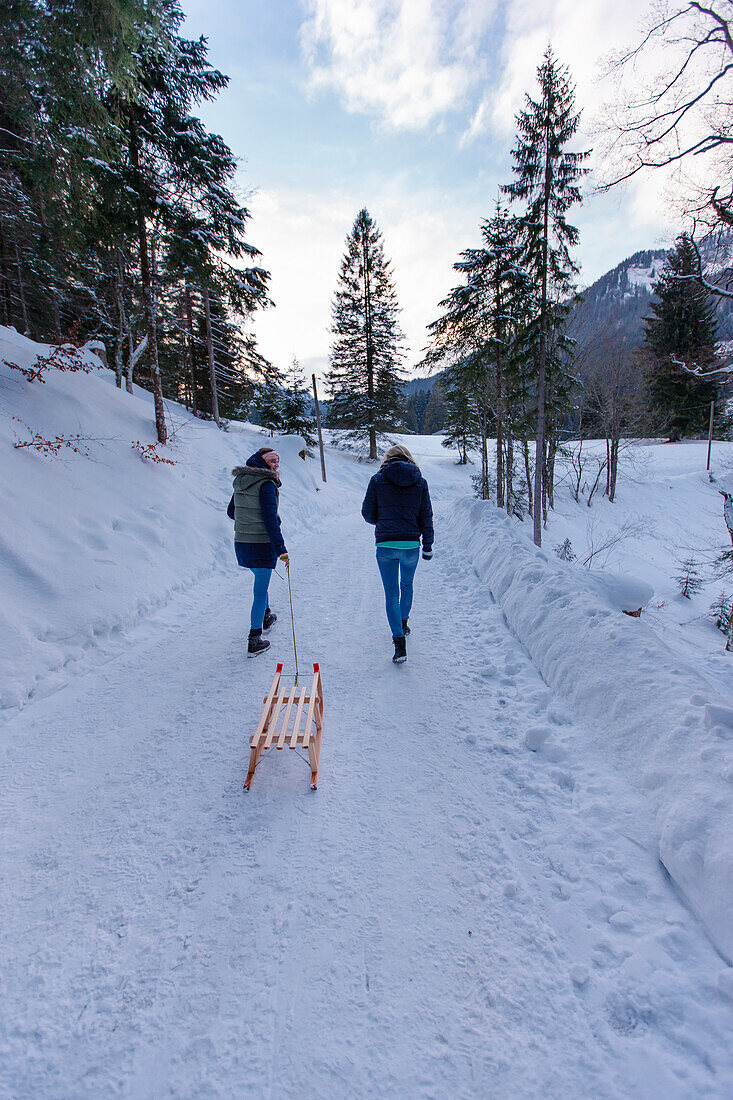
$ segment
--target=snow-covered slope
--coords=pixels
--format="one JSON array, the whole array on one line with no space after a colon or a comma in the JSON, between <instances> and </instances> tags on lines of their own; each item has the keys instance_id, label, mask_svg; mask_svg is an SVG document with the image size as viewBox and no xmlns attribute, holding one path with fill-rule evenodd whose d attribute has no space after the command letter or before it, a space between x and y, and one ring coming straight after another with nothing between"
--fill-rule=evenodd
<instances>
[{"instance_id":1,"label":"snow-covered slope","mask_svg":"<svg viewBox=\"0 0 733 1100\"><path fill-rule=\"evenodd\" d=\"M150 395L138 388L133 396L115 388L113 372L99 368L90 374L47 371L44 383L30 382L7 363L29 368L49 349L0 326L0 448L3 454L3 477L0 486L0 631L5 642L0 657L0 707L20 707L34 694L46 692L65 681L68 665L82 658L89 644L129 628L140 615L165 602L171 593L196 583L215 569L227 568L230 562L232 529L224 511L231 491L230 467L243 461L264 442L259 430L235 423L223 434L172 403L167 407L172 430L170 446L159 451L173 466L144 459L132 444L155 442ZM320 472L315 460L299 461L302 439L278 440L292 475L282 491L293 523L305 522L324 507L338 507L333 486L319 489ZM36 433L48 440L81 436L80 453L62 445L57 457L48 457L31 448L14 449L14 442L28 440Z\"/></svg>"},{"instance_id":2,"label":"snow-covered slope","mask_svg":"<svg viewBox=\"0 0 733 1100\"><path fill-rule=\"evenodd\" d=\"M273 578L272 656L245 660L251 578L234 564L227 507L231 469L264 439L249 425L220 432L171 404L173 466L144 462L130 444L154 439L150 397L117 392L109 372L51 375L43 386L0 366L0 447L3 452L0 620L3 641L0 755L0 1096L308 1096L654 1098L719 1097L733 1090L733 975L659 863L660 823L671 791L664 861L715 935L710 909L727 905L709 858L731 804L720 768L727 747L726 704L712 704L724 666L709 668L694 701L684 654L643 663L657 644L676 528L692 541L716 520L717 489L690 470L699 458L693 448L651 448L643 477L621 478L618 503L575 504L561 485L545 543L570 539L581 557L592 514L594 544L636 512L647 516L647 534L616 543L601 575L534 553L529 525L503 519L470 499L470 467L459 467L435 437L405 439L430 482L436 513L436 556L419 564L406 666L394 667L370 531L358 511L372 466L340 448L328 448L328 485L321 485L317 459L301 460L299 440L281 438L283 527L289 550L301 672L312 659L322 663L327 719L318 793L309 792L307 764L296 752L271 753L260 763L251 793L242 794L248 740L278 659L293 673L287 582ZM677 728L671 752L647 763L659 690L685 715L705 713L709 725ZM87 436L90 458L66 450L54 459L11 444L29 432ZM37 349L6 330L3 357L30 365ZM628 725L629 690L643 673L644 730ZM640 621L625 619L619 608L646 599L652 586L657 594ZM602 651L622 688L604 696ZM724 643L712 625L703 638L710 658ZM701 775L718 805L700 807ZM695 893L705 881L712 887L707 907ZM524 635L532 614L540 646Z\"/></svg>"},{"instance_id":3,"label":"snow-covered slope","mask_svg":"<svg viewBox=\"0 0 733 1100\"><path fill-rule=\"evenodd\" d=\"M663 644L642 620L622 614L648 602L653 590L647 585L622 585L613 578L589 574L530 544L513 519L486 502L463 502L456 506L456 522L471 551L474 564L545 679L595 731L596 751L607 754L632 783L640 784L656 814L661 861L707 927L715 943L730 962L733 957L733 707L726 706L694 668Z\"/></svg>"}]
</instances>

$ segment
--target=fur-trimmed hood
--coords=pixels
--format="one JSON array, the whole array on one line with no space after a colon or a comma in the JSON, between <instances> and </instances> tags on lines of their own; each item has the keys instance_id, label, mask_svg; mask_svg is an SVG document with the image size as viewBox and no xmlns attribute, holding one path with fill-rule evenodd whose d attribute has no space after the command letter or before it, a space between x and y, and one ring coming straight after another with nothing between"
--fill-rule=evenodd
<instances>
[{"instance_id":1,"label":"fur-trimmed hood","mask_svg":"<svg viewBox=\"0 0 733 1100\"><path fill-rule=\"evenodd\" d=\"M272 480L278 488L282 486L279 477L272 470L248 465L238 466L232 469L232 476L235 482L239 479L249 484L259 481Z\"/></svg>"},{"instance_id":2,"label":"fur-trimmed hood","mask_svg":"<svg viewBox=\"0 0 733 1100\"><path fill-rule=\"evenodd\" d=\"M232 476L235 480L239 477L246 475L253 481L268 479L272 480L278 488L282 486L279 478L263 459L259 451L249 458L245 466L237 466L232 469Z\"/></svg>"}]
</instances>

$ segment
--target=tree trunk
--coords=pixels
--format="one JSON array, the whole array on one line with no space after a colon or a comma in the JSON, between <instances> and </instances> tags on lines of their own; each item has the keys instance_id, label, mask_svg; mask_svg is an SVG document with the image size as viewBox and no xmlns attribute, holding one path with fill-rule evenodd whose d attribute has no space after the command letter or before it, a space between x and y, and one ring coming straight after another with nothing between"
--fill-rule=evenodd
<instances>
[{"instance_id":1,"label":"tree trunk","mask_svg":"<svg viewBox=\"0 0 733 1100\"><path fill-rule=\"evenodd\" d=\"M542 498L542 525L546 527L548 511L548 483L547 472L548 464L547 441L545 438L545 444L543 456Z\"/></svg>"},{"instance_id":2,"label":"tree trunk","mask_svg":"<svg viewBox=\"0 0 733 1100\"><path fill-rule=\"evenodd\" d=\"M372 328L369 259L367 236L364 232L362 240L365 320L366 357L368 401L369 456L371 460L377 460L377 438L375 418L375 393L373 352L374 354Z\"/></svg>"},{"instance_id":3,"label":"tree trunk","mask_svg":"<svg viewBox=\"0 0 733 1100\"><path fill-rule=\"evenodd\" d=\"M56 341L61 342L63 338L61 328L62 324L57 292L56 288L50 280L48 285L49 289L54 328L53 336Z\"/></svg>"},{"instance_id":4,"label":"tree trunk","mask_svg":"<svg viewBox=\"0 0 733 1100\"><path fill-rule=\"evenodd\" d=\"M611 441L610 458L610 466L609 501L613 503L615 496L618 461L619 442L618 438Z\"/></svg>"},{"instance_id":5,"label":"tree trunk","mask_svg":"<svg viewBox=\"0 0 733 1100\"><path fill-rule=\"evenodd\" d=\"M539 503L544 500L543 492L544 457L545 453L545 407L546 365L548 330L547 301L549 229L549 205L552 174L549 149L549 137L546 136L545 147L543 222L541 281L540 322L540 336L538 357L537 392L537 427L535 457L535 475L534 498L538 505L535 510L533 535L535 544L541 547L542 535L542 510Z\"/></svg>"},{"instance_id":6,"label":"tree trunk","mask_svg":"<svg viewBox=\"0 0 733 1100\"><path fill-rule=\"evenodd\" d=\"M27 337L30 333L30 326L28 316L20 257L17 242L15 242L15 253L18 278L18 284L24 327L24 333Z\"/></svg>"},{"instance_id":7,"label":"tree trunk","mask_svg":"<svg viewBox=\"0 0 733 1100\"><path fill-rule=\"evenodd\" d=\"M219 413L218 396L215 372L215 364L211 323L209 289L205 284L203 294L205 311L206 333L212 403L212 411L213 417L218 427L221 427Z\"/></svg>"},{"instance_id":8,"label":"tree trunk","mask_svg":"<svg viewBox=\"0 0 733 1100\"><path fill-rule=\"evenodd\" d=\"M557 450L557 439L556 432L554 429L547 444L547 464L545 477L547 488L547 497L550 509L554 510L555 506L554 491L554 479L555 465Z\"/></svg>"},{"instance_id":9,"label":"tree trunk","mask_svg":"<svg viewBox=\"0 0 733 1100\"><path fill-rule=\"evenodd\" d=\"M196 377L195 364L195 352L193 336L192 309L190 287L187 281L184 285L184 321L190 382L192 398L191 403L191 411L194 416L198 416Z\"/></svg>"},{"instance_id":10,"label":"tree trunk","mask_svg":"<svg viewBox=\"0 0 733 1100\"><path fill-rule=\"evenodd\" d=\"M506 462L505 466L506 488L506 493L505 504L507 513L511 514L512 509L513 489L513 466L514 462L513 455L513 439L511 435L508 435L506 441Z\"/></svg>"},{"instance_id":11,"label":"tree trunk","mask_svg":"<svg viewBox=\"0 0 733 1100\"><path fill-rule=\"evenodd\" d=\"M501 356L497 356L496 365L496 461L497 465L496 480L496 500L498 509L504 507L503 428L503 377Z\"/></svg>"},{"instance_id":12,"label":"tree trunk","mask_svg":"<svg viewBox=\"0 0 733 1100\"><path fill-rule=\"evenodd\" d=\"M133 393L134 354L134 338L132 328L131 319L128 313L127 322L128 358L126 373L126 388L128 393Z\"/></svg>"},{"instance_id":13,"label":"tree trunk","mask_svg":"<svg viewBox=\"0 0 733 1100\"><path fill-rule=\"evenodd\" d=\"M153 390L156 427L158 442L164 445L167 441L167 430L158 355L156 320L153 305L153 292L149 260L147 227L140 197L140 176L138 140L134 117L130 115L130 160L137 198L137 220L138 242L141 280L143 291L143 301L148 341L147 352Z\"/></svg>"},{"instance_id":14,"label":"tree trunk","mask_svg":"<svg viewBox=\"0 0 733 1100\"><path fill-rule=\"evenodd\" d=\"M325 458L322 431L320 409L317 388L316 377L314 372L312 379L316 420L322 475L322 479L325 484L327 480L326 473Z\"/></svg>"},{"instance_id":15,"label":"tree trunk","mask_svg":"<svg viewBox=\"0 0 733 1100\"><path fill-rule=\"evenodd\" d=\"M10 263L8 255L7 235L3 232L0 236L2 243L2 254L0 266L0 275L2 279L2 321L7 327L12 325L12 305L11 290Z\"/></svg>"},{"instance_id":16,"label":"tree trunk","mask_svg":"<svg viewBox=\"0 0 733 1100\"><path fill-rule=\"evenodd\" d=\"M56 288L54 287L53 282L49 278L48 286L55 329L55 334L60 340L61 334L61 318ZM46 217L45 204L43 196L43 191L39 188L36 192L38 204L39 219L44 230L48 231L48 222ZM32 131L32 142L35 148L37 143L36 141L35 126Z\"/></svg>"},{"instance_id":17,"label":"tree trunk","mask_svg":"<svg viewBox=\"0 0 733 1100\"><path fill-rule=\"evenodd\" d=\"M125 333L125 315L123 295L121 259L118 252L116 259L114 280L118 317L115 351L115 378L117 387L121 389L124 370L123 345Z\"/></svg>"},{"instance_id":18,"label":"tree trunk","mask_svg":"<svg viewBox=\"0 0 733 1100\"><path fill-rule=\"evenodd\" d=\"M10 326L11 322L10 307L8 268L6 254L5 238L4 234L0 234L0 239L2 242L2 255L0 258L0 283L2 287L2 293L0 299L2 310L0 314L0 318L5 326Z\"/></svg>"},{"instance_id":19,"label":"tree trunk","mask_svg":"<svg viewBox=\"0 0 733 1100\"><path fill-rule=\"evenodd\" d=\"M527 439L523 437L522 442L522 448L524 460L526 484L528 499L528 509L530 517L533 517L533 500L532 481L530 469L529 450L529 445Z\"/></svg>"}]
</instances>

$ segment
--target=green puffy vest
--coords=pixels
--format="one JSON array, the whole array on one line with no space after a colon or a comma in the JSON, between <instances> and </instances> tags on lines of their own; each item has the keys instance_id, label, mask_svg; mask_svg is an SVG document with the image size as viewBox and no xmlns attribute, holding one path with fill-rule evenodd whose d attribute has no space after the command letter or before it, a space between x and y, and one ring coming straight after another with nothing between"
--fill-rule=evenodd
<instances>
[{"instance_id":1,"label":"green puffy vest","mask_svg":"<svg viewBox=\"0 0 733 1100\"><path fill-rule=\"evenodd\" d=\"M235 508L235 523L234 538L236 542L251 543L269 543L270 539L265 527L260 506L260 490L264 481L270 480L275 483L276 493L279 500L278 479L273 471L247 466L236 468L233 484Z\"/></svg>"}]
</instances>

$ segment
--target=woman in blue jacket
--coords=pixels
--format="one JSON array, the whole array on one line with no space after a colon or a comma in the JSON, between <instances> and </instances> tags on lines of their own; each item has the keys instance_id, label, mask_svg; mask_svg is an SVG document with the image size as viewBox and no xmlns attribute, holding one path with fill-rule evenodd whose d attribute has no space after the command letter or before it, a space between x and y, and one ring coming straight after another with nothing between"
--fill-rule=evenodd
<instances>
[{"instance_id":1,"label":"woman in blue jacket","mask_svg":"<svg viewBox=\"0 0 733 1100\"><path fill-rule=\"evenodd\" d=\"M235 522L234 543L238 565L252 570L254 578L251 626L248 641L248 657L255 657L269 648L270 642L261 638L262 632L270 629L278 617L268 607L268 590L271 576L279 558L288 564L289 558L281 532L278 511L280 481L279 476L279 454L271 448L263 447L248 459L247 465L232 469L234 491L226 513Z\"/></svg>"},{"instance_id":2,"label":"woman in blue jacket","mask_svg":"<svg viewBox=\"0 0 733 1100\"><path fill-rule=\"evenodd\" d=\"M419 557L421 536L423 560L431 560L434 537L432 508L428 486L407 447L396 445L387 449L380 469L370 480L362 507L362 515L368 523L375 525L376 557L385 592L386 610L395 648L393 661L400 664L406 660L406 635L410 633L408 622L413 596L413 580Z\"/></svg>"}]
</instances>

